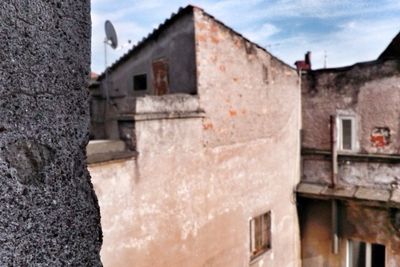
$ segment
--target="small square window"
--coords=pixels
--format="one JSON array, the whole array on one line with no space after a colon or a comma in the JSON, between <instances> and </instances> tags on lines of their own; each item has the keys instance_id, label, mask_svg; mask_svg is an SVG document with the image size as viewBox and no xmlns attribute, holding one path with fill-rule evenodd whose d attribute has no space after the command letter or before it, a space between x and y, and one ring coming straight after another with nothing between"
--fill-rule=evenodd
<instances>
[{"instance_id":1,"label":"small square window","mask_svg":"<svg viewBox=\"0 0 400 267\"><path fill-rule=\"evenodd\" d=\"M134 91L143 91L147 90L147 75L145 74L141 74L139 75L135 75L133 78L133 83Z\"/></svg>"},{"instance_id":2,"label":"small square window","mask_svg":"<svg viewBox=\"0 0 400 267\"><path fill-rule=\"evenodd\" d=\"M251 260L257 257L267 251L271 248L271 212L268 212L255 217L250 220L250 246Z\"/></svg>"},{"instance_id":3,"label":"small square window","mask_svg":"<svg viewBox=\"0 0 400 267\"><path fill-rule=\"evenodd\" d=\"M350 151L355 150L356 146L356 131L355 118L351 116L339 116L337 121L338 123L338 139L337 137L338 144L338 148L339 150Z\"/></svg>"}]
</instances>

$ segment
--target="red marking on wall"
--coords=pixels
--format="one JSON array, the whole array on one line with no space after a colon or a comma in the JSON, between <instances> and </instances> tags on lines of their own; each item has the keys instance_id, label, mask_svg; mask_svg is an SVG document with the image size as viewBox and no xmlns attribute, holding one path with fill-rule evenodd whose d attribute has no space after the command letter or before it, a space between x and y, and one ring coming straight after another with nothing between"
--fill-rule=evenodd
<instances>
[{"instance_id":1,"label":"red marking on wall","mask_svg":"<svg viewBox=\"0 0 400 267\"><path fill-rule=\"evenodd\" d=\"M206 42L207 40L206 36L205 35L201 35L199 33L197 36L197 40L200 42Z\"/></svg>"},{"instance_id":2,"label":"red marking on wall","mask_svg":"<svg viewBox=\"0 0 400 267\"><path fill-rule=\"evenodd\" d=\"M213 129L213 124L210 122L204 122L203 124L203 128L204 130L208 130Z\"/></svg>"},{"instance_id":3,"label":"red marking on wall","mask_svg":"<svg viewBox=\"0 0 400 267\"><path fill-rule=\"evenodd\" d=\"M370 139L371 142L374 147L378 147L379 148L384 147L390 143L390 129L386 127L377 127L372 130L372 131Z\"/></svg>"},{"instance_id":4,"label":"red marking on wall","mask_svg":"<svg viewBox=\"0 0 400 267\"><path fill-rule=\"evenodd\" d=\"M169 90L168 73L168 64L166 60L164 59L160 59L162 60L157 60L152 63L154 82L153 80L155 95L162 95L167 94Z\"/></svg>"},{"instance_id":5,"label":"red marking on wall","mask_svg":"<svg viewBox=\"0 0 400 267\"><path fill-rule=\"evenodd\" d=\"M202 22L197 22L197 25L195 25L199 28L198 29L202 30L206 28L206 24Z\"/></svg>"},{"instance_id":6,"label":"red marking on wall","mask_svg":"<svg viewBox=\"0 0 400 267\"><path fill-rule=\"evenodd\" d=\"M225 66L221 65L222 66L219 66L220 71L225 72L226 70Z\"/></svg>"},{"instance_id":7,"label":"red marking on wall","mask_svg":"<svg viewBox=\"0 0 400 267\"><path fill-rule=\"evenodd\" d=\"M220 40L217 36L213 35L210 36L211 41L215 44L218 44Z\"/></svg>"},{"instance_id":8,"label":"red marking on wall","mask_svg":"<svg viewBox=\"0 0 400 267\"><path fill-rule=\"evenodd\" d=\"M210 28L211 32L215 33L219 31L217 30L219 30L217 25L216 24L212 24L211 26L211 30Z\"/></svg>"},{"instance_id":9,"label":"red marking on wall","mask_svg":"<svg viewBox=\"0 0 400 267\"><path fill-rule=\"evenodd\" d=\"M229 115L232 117L236 116L237 115L237 111L233 109L230 109L229 111Z\"/></svg>"},{"instance_id":10,"label":"red marking on wall","mask_svg":"<svg viewBox=\"0 0 400 267\"><path fill-rule=\"evenodd\" d=\"M235 46L238 48L239 48L243 45L242 44L241 40L237 39L234 41Z\"/></svg>"}]
</instances>

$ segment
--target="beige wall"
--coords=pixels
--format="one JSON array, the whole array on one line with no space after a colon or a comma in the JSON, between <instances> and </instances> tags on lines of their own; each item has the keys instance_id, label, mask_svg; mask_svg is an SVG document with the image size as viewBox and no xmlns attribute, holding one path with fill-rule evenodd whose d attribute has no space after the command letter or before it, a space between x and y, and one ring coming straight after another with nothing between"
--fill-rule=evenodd
<instances>
[{"instance_id":1,"label":"beige wall","mask_svg":"<svg viewBox=\"0 0 400 267\"><path fill-rule=\"evenodd\" d=\"M296 72L272 57L264 51L245 41L209 17L200 10L195 9L195 30L198 79L198 100L205 117L145 120L135 121L136 144L138 155L135 159L94 164L89 167L101 208L104 239L102 258L105 267L149 266L215 266L228 267L250 266L249 237L249 219L266 211L272 211L272 249L254 262L253 266L271 266L288 267L299 266L299 232L293 190L299 179L299 149L300 93ZM147 112L151 112L152 102L148 101Z\"/></svg>"}]
</instances>

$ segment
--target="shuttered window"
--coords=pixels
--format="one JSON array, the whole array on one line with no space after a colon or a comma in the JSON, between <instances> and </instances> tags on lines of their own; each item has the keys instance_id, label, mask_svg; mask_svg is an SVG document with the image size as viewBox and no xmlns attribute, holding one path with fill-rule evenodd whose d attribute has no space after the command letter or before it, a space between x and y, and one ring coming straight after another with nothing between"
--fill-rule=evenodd
<instances>
[{"instance_id":1,"label":"shuttered window","mask_svg":"<svg viewBox=\"0 0 400 267\"><path fill-rule=\"evenodd\" d=\"M250 244L251 260L257 257L271 248L271 212L268 212L255 217L250 220Z\"/></svg>"}]
</instances>

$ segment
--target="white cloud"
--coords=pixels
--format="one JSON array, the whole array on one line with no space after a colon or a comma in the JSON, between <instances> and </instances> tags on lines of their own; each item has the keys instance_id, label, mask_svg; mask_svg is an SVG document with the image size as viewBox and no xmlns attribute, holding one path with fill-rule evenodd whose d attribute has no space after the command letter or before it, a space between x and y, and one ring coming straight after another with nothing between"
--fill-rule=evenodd
<instances>
[{"instance_id":1,"label":"white cloud","mask_svg":"<svg viewBox=\"0 0 400 267\"><path fill-rule=\"evenodd\" d=\"M267 23L264 23L259 27L247 30L242 33L244 36L252 41L257 43L260 45L267 45L268 43L269 37L270 37L280 31L275 25Z\"/></svg>"},{"instance_id":2,"label":"white cloud","mask_svg":"<svg viewBox=\"0 0 400 267\"><path fill-rule=\"evenodd\" d=\"M284 45L274 48L270 48L271 52L290 64L304 57L304 53L309 50L312 51L312 56L313 68L322 68L324 65L324 59L325 51L327 54L327 67L337 67L349 65L359 62L367 61L376 59L400 30L400 18L393 19L383 19L379 21L375 20L353 20L340 26L338 31L324 35L316 35L307 36L305 35L281 41Z\"/></svg>"},{"instance_id":3,"label":"white cloud","mask_svg":"<svg viewBox=\"0 0 400 267\"><path fill-rule=\"evenodd\" d=\"M309 50L313 52L314 67L323 67L324 51L328 54L328 66L339 66L351 64L360 61L375 59L400 29L400 18L394 15L400 12L400 0L381 0L377 1L355 0L250 0L246 1L238 0L194 0L190 2L200 7L253 41L264 46L274 54L290 64L299 59L303 58L305 52ZM104 35L104 21L109 18L114 23L121 43L132 40L132 45L148 34L157 25L161 23L181 6L186 6L189 2L185 0L160 1L156 0L92 0L92 51L93 55L92 69L97 72L101 72L104 68L104 49L103 45ZM308 28L303 32L301 26L304 20L311 18L329 23L333 29L327 33ZM110 62L121 56L127 49L116 51L110 51ZM281 25L280 21L293 21L292 25ZM392 18L387 18L386 13L392 14ZM292 30L297 24L296 31Z\"/></svg>"}]
</instances>

